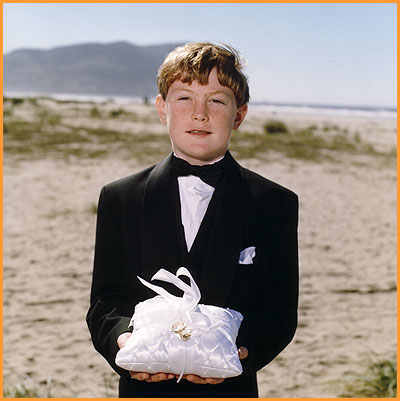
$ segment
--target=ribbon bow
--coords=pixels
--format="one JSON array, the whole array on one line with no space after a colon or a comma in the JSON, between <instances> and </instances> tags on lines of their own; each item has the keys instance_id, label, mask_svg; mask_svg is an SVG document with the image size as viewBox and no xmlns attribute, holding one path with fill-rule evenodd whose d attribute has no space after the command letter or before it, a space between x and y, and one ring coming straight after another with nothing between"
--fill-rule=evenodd
<instances>
[{"instance_id":1,"label":"ribbon bow","mask_svg":"<svg viewBox=\"0 0 400 401\"><path fill-rule=\"evenodd\" d=\"M178 297L171 294L163 288L150 283L138 276L138 279L146 286L161 296L165 299L181 309L188 310L194 310L201 298L201 294L199 289L189 271L184 267L180 267L177 271L175 275L164 269L160 269L151 279L151 281L155 280L159 280L173 284L184 292L183 297ZM190 286L180 279L179 278L182 274L190 279Z\"/></svg>"}]
</instances>

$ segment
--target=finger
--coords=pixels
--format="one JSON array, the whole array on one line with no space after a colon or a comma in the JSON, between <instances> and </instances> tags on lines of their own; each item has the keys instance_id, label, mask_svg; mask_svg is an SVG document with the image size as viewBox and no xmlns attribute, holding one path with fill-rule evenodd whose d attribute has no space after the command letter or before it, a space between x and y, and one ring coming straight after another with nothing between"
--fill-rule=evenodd
<instances>
[{"instance_id":1,"label":"finger","mask_svg":"<svg viewBox=\"0 0 400 401\"><path fill-rule=\"evenodd\" d=\"M134 378L140 381L142 381L147 380L150 376L149 374L145 373L138 373Z\"/></svg>"},{"instance_id":2,"label":"finger","mask_svg":"<svg viewBox=\"0 0 400 401\"><path fill-rule=\"evenodd\" d=\"M117 342L118 346L120 349L124 347L125 344L128 339L128 338L133 334L129 332L125 332L118 337Z\"/></svg>"},{"instance_id":3,"label":"finger","mask_svg":"<svg viewBox=\"0 0 400 401\"><path fill-rule=\"evenodd\" d=\"M248 351L246 347L242 346L238 349L239 357L240 360L247 358L248 356Z\"/></svg>"},{"instance_id":4,"label":"finger","mask_svg":"<svg viewBox=\"0 0 400 401\"><path fill-rule=\"evenodd\" d=\"M199 384L207 384L206 380L196 375L187 375L186 380L187 380L194 383Z\"/></svg>"},{"instance_id":5,"label":"finger","mask_svg":"<svg viewBox=\"0 0 400 401\"><path fill-rule=\"evenodd\" d=\"M158 373L157 374L149 375L150 376L146 378L145 381L149 383L151 382L156 383L154 382L159 382L172 379L176 377L175 376L174 374Z\"/></svg>"},{"instance_id":6,"label":"finger","mask_svg":"<svg viewBox=\"0 0 400 401\"><path fill-rule=\"evenodd\" d=\"M224 380L224 378L207 378L205 379L208 384L212 384L213 385L222 383Z\"/></svg>"},{"instance_id":7,"label":"finger","mask_svg":"<svg viewBox=\"0 0 400 401\"><path fill-rule=\"evenodd\" d=\"M139 373L138 372L130 371L129 372L129 373L132 379L133 378L134 378L135 375Z\"/></svg>"},{"instance_id":8,"label":"finger","mask_svg":"<svg viewBox=\"0 0 400 401\"><path fill-rule=\"evenodd\" d=\"M147 380L150 376L148 373L142 372L130 372L131 378L136 380L141 381Z\"/></svg>"},{"instance_id":9,"label":"finger","mask_svg":"<svg viewBox=\"0 0 400 401\"><path fill-rule=\"evenodd\" d=\"M156 382L163 381L172 379L176 376L173 374L159 373L155 375L152 375L152 377L151 377L153 382Z\"/></svg>"},{"instance_id":10,"label":"finger","mask_svg":"<svg viewBox=\"0 0 400 401\"><path fill-rule=\"evenodd\" d=\"M153 382L158 382L166 380L167 376L165 373L158 373L150 376L150 381Z\"/></svg>"}]
</instances>

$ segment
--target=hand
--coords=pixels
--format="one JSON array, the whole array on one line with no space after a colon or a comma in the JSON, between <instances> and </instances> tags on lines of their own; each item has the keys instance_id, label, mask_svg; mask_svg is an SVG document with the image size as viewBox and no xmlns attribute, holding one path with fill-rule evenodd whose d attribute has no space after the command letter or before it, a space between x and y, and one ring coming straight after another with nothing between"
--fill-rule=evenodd
<instances>
[{"instance_id":1,"label":"hand","mask_svg":"<svg viewBox=\"0 0 400 401\"><path fill-rule=\"evenodd\" d=\"M177 376L176 375L171 373L160 373L152 374L145 372L137 372L129 371L131 378L139 381L154 382L152 383L173 379Z\"/></svg>"},{"instance_id":2,"label":"hand","mask_svg":"<svg viewBox=\"0 0 400 401\"><path fill-rule=\"evenodd\" d=\"M223 382L225 378L203 378L196 375L183 375L182 378L194 383L199 384L219 384ZM238 349L239 359L241 360L247 358L248 354L248 351L246 347L242 346ZM179 377L178 374L177 377Z\"/></svg>"},{"instance_id":3,"label":"hand","mask_svg":"<svg viewBox=\"0 0 400 401\"><path fill-rule=\"evenodd\" d=\"M129 371L131 378L136 380L150 382L158 382L180 377L179 376L171 373L160 373L152 374L145 372L137 372ZM190 374L182 376L182 378L194 383L199 384L219 384L223 382L225 378L203 378L196 375ZM132 333L128 332L124 332L118 337L117 342L119 348L122 348ZM238 350L240 360L247 358L248 354L247 347L241 346Z\"/></svg>"},{"instance_id":4,"label":"hand","mask_svg":"<svg viewBox=\"0 0 400 401\"><path fill-rule=\"evenodd\" d=\"M175 374L170 374L162 373L152 374L144 372L137 372L129 371L131 378L134 379L141 381L152 382L158 382L175 378ZM128 332L124 332L126 333L123 333L118 337L117 342L119 349L123 348L126 342L132 334L132 333Z\"/></svg>"},{"instance_id":5,"label":"hand","mask_svg":"<svg viewBox=\"0 0 400 401\"><path fill-rule=\"evenodd\" d=\"M224 380L224 378L203 378L199 376L191 374L187 375L183 375L182 378L194 383L199 384L219 384L223 382ZM179 377L178 374L177 377Z\"/></svg>"}]
</instances>

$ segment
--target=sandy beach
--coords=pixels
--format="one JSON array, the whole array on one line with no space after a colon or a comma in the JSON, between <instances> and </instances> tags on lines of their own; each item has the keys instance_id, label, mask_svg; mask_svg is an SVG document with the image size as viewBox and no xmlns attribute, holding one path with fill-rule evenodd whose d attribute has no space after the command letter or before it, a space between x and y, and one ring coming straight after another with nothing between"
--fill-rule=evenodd
<instances>
[{"instance_id":1,"label":"sandy beach","mask_svg":"<svg viewBox=\"0 0 400 401\"><path fill-rule=\"evenodd\" d=\"M152 105L53 101L49 99L5 101L4 166L4 389L21 384L35 387L45 397L49 388L51 397L117 397L117 376L92 346L85 320L89 302L93 257L97 200L102 186L114 180L136 172L160 160L168 153L169 143L165 127L160 124ZM300 201L299 241L300 263L300 291L299 326L293 342L273 361L258 373L260 397L340 397L352 373L362 373L372 361L395 358L396 350L396 120L388 118L319 115L255 111L250 109L247 119L232 141L232 152L241 164L298 193ZM270 119L284 121L291 132L308 141L300 146L286 140L288 134L275 135L268 143L264 141L263 124ZM255 150L251 147L254 140L263 141Z\"/></svg>"}]
</instances>

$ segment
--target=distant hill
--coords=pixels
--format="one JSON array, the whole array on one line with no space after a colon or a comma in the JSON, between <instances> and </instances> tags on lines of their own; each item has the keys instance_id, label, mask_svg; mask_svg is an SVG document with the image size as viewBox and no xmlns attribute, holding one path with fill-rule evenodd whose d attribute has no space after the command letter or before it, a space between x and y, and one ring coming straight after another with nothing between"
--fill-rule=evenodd
<instances>
[{"instance_id":1,"label":"distant hill","mask_svg":"<svg viewBox=\"0 0 400 401\"><path fill-rule=\"evenodd\" d=\"M14 51L4 55L3 64L4 71L3 84L4 91L75 94L121 96L152 96L157 93L156 80L157 69L167 54L180 43L147 46L137 46L124 41L107 44L92 43L59 47L48 50L22 49Z\"/></svg>"}]
</instances>

